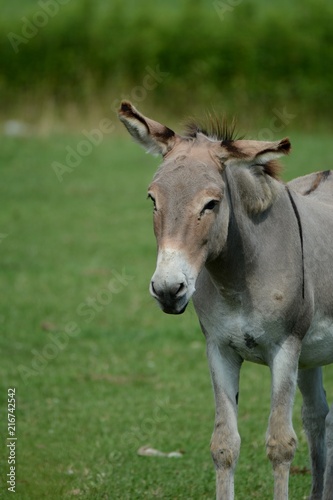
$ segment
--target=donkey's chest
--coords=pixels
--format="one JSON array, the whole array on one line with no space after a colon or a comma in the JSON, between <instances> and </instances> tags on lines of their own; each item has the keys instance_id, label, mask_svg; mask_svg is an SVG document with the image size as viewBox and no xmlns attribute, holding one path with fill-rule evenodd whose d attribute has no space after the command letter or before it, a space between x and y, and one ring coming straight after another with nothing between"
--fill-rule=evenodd
<instances>
[{"instance_id":1,"label":"donkey's chest","mask_svg":"<svg viewBox=\"0 0 333 500\"><path fill-rule=\"evenodd\" d=\"M267 325L265 329L262 319L252 314L247 314L243 311L229 311L225 310L219 318L218 325L213 334L218 344L222 347L228 346L238 353L243 359L257 363L266 364L267 360L267 352L271 343L272 337L268 336Z\"/></svg>"},{"instance_id":2,"label":"donkey's chest","mask_svg":"<svg viewBox=\"0 0 333 500\"><path fill-rule=\"evenodd\" d=\"M196 309L201 323L206 333L222 350L230 348L237 353L245 360L262 364L269 364L269 360L272 354L285 337L285 332L282 319L266 317L258 311L250 311L242 305L241 301L230 304L226 301L220 300L215 302L211 296L209 300L205 299Z\"/></svg>"},{"instance_id":3,"label":"donkey's chest","mask_svg":"<svg viewBox=\"0 0 333 500\"><path fill-rule=\"evenodd\" d=\"M208 290L205 294L201 294L194 298L194 303L201 323L207 336L217 344L221 351L230 348L245 360L262 364L269 364L275 354L281 347L287 337L291 334L291 330L286 330L286 323L283 315L276 311L271 310L270 315L255 308L251 310L247 304L239 297L232 300L225 300ZM299 363L300 368L309 368L333 363L333 317L316 312L309 328L303 340Z\"/></svg>"}]
</instances>

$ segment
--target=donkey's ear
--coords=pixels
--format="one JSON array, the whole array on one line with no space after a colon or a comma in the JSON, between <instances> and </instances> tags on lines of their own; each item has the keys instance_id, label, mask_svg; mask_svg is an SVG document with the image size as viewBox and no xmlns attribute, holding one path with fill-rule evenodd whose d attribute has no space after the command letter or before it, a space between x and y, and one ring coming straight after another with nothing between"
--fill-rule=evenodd
<instances>
[{"instance_id":1,"label":"donkey's ear","mask_svg":"<svg viewBox=\"0 0 333 500\"><path fill-rule=\"evenodd\" d=\"M122 121L133 138L138 142L149 152L153 154L160 154L164 156L166 154L173 148L176 140L176 135L172 130L165 126L140 114L130 102L126 101L122 101L118 114L120 120Z\"/></svg>"},{"instance_id":2,"label":"donkey's ear","mask_svg":"<svg viewBox=\"0 0 333 500\"><path fill-rule=\"evenodd\" d=\"M281 139L283 140L273 142L267 141L240 140L230 141L225 141L221 143L223 150L223 155L226 158L221 158L225 165L242 165L247 167L254 168L274 178L278 179L281 171L281 166L278 162L274 161L281 156L289 153L291 148L290 142L288 138Z\"/></svg>"},{"instance_id":3,"label":"donkey's ear","mask_svg":"<svg viewBox=\"0 0 333 500\"><path fill-rule=\"evenodd\" d=\"M290 152L291 146L290 142L288 138L285 138L279 141L265 141L243 140L237 140L229 142L221 143L222 147L227 150L228 156L228 160L233 163L241 162L250 164L254 162L258 164L264 164Z\"/></svg>"},{"instance_id":4,"label":"donkey's ear","mask_svg":"<svg viewBox=\"0 0 333 500\"><path fill-rule=\"evenodd\" d=\"M265 163L269 161L274 160L280 157L280 156L288 154L291 150L291 146L290 142L288 138L281 139L283 140L272 142L259 142L259 149L254 158L260 163Z\"/></svg>"}]
</instances>

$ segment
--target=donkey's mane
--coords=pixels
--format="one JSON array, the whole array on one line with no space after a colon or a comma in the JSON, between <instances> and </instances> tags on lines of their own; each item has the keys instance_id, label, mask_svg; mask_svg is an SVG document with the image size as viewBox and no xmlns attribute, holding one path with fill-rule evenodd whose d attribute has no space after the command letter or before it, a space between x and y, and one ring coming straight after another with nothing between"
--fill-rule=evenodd
<instances>
[{"instance_id":1,"label":"donkey's mane","mask_svg":"<svg viewBox=\"0 0 333 500\"><path fill-rule=\"evenodd\" d=\"M234 118L229 123L225 117L221 118L214 113L212 114L208 113L206 117L203 120L197 121L195 119L191 118L186 122L184 127L185 137L191 139L195 139L200 133L210 139L221 142L221 145L225 147L228 151L236 156L242 156L242 154L232 142L245 138L239 135L236 129L237 124ZM280 181L280 176L282 169L281 164L275 160L270 160L263 165L263 169L266 174Z\"/></svg>"},{"instance_id":2,"label":"donkey's mane","mask_svg":"<svg viewBox=\"0 0 333 500\"><path fill-rule=\"evenodd\" d=\"M211 139L223 142L230 142L242 138L237 136L236 127L236 123L234 119L229 123L226 118L220 118L214 113L208 113L206 117L202 120L198 121L192 118L188 120L185 124L185 133L187 137L192 138L196 138L198 134L202 134Z\"/></svg>"}]
</instances>

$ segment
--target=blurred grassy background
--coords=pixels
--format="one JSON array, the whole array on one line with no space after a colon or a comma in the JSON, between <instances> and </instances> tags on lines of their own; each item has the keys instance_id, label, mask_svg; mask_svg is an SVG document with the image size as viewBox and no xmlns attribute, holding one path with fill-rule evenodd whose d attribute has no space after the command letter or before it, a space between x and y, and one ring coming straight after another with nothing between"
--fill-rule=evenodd
<instances>
[{"instance_id":1,"label":"blurred grassy background","mask_svg":"<svg viewBox=\"0 0 333 500\"><path fill-rule=\"evenodd\" d=\"M26 500L79 498L90 500L121 500L154 499L201 500L214 498L215 481L209 446L214 417L214 404L205 352L205 343L192 304L184 315L175 317L163 314L149 295L148 284L155 267L156 251L152 225L151 203L146 198L146 189L160 160L147 155L126 137L103 141L76 169L65 174L60 183L51 166L55 159L62 160L66 146L77 148L82 134L50 137L6 138L2 143L0 162L1 179L0 244L0 436L0 497L11 498L6 490L7 456L6 442L7 432L6 405L8 387L15 387L17 396L16 427L17 445L16 498ZM236 499L272 499L273 478L264 445L270 404L270 376L268 368L245 362L241 374L239 420L242 448L236 475ZM333 163L329 135L313 138L311 134L293 134L294 152L286 161L286 179ZM294 422L299 444L290 481L290 499L305 499L310 487L309 462L305 436L301 429L300 409L301 401L298 393L294 413ZM137 448L148 444L163 451L185 450L184 456L178 459L138 457ZM104 292L115 271L132 278L109 298ZM324 369L328 402L333 400L333 376L331 366ZM75 322L80 332L73 338L64 333L69 322ZM97 297L97 309L85 306L86 315L81 315L80 305ZM304 160L319 157L322 164L314 166Z\"/></svg>"},{"instance_id":2,"label":"blurred grassy background","mask_svg":"<svg viewBox=\"0 0 333 500\"><path fill-rule=\"evenodd\" d=\"M238 117L240 132L253 137L275 139L290 135L294 152L286 161L285 180L316 170L333 168L332 132L333 84L333 4L327 0L275 0L179 1L33 0L0 0L0 141L0 268L1 436L7 437L6 404L8 387L17 388L17 499L71 498L100 499L201 499L214 497L214 470L208 450L214 410L203 339L192 305L181 318L163 315L148 294L148 282L154 269L156 248L151 225L151 209L145 191L159 160L144 155L117 124L114 112L121 97L129 97L143 113L180 129L179 122L186 116L214 109ZM236 498L269 500L272 496L272 473L263 448L269 411L270 379L267 368L245 364L242 371L239 422L243 444L236 477ZM300 419L300 398L297 394L294 416L299 446L290 483L290 498L303 499L309 492L308 456ZM79 304L101 296L116 271L134 278L89 318L78 313ZM185 449L185 456L178 460L151 460L136 456L138 447L149 443L164 451ZM62 339L67 324L74 320L81 332L51 357L55 339ZM0 461L0 497L6 495L7 451L1 444ZM324 369L328 401L333 400L333 376L330 366ZM105 118L113 122L106 133L94 135ZM76 152L77 166L68 168L68 151ZM60 177L55 174L54 161L68 169ZM39 359L39 368L26 377L21 367L32 370Z\"/></svg>"},{"instance_id":3,"label":"blurred grassy background","mask_svg":"<svg viewBox=\"0 0 333 500\"><path fill-rule=\"evenodd\" d=\"M82 118L104 116L106 109L115 108L120 96L129 96L138 104L145 100L145 107L175 118L209 107L215 107L239 116L242 122L257 127L261 116L270 116L272 108L285 108L296 115L295 125L312 128L323 122L332 122L333 96L333 4L328 0L273 0L269 2L254 0L199 0L195 2L187 0L165 2L146 0L139 1L69 0L13 0L9 2L1 0L0 87L2 117L20 116L30 123L43 122L44 126L61 122L78 127ZM145 80L148 72L157 68L164 74L159 81Z\"/></svg>"}]
</instances>

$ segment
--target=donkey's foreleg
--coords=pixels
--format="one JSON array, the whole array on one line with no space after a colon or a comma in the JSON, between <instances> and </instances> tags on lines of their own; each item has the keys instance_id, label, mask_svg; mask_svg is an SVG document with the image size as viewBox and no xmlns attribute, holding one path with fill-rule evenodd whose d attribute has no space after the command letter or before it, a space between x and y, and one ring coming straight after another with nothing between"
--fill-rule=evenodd
<instances>
[{"instance_id":1,"label":"donkey's foreleg","mask_svg":"<svg viewBox=\"0 0 333 500\"><path fill-rule=\"evenodd\" d=\"M237 412L239 381L239 375L241 363L241 359L231 351L229 354L225 350L222 357L218 347L215 343L208 342L207 347L208 358L214 391L216 411L215 418L215 424L210 447L216 471L216 496L217 500L234 500L234 473L240 450L240 438L237 427Z\"/></svg>"},{"instance_id":2,"label":"donkey's foreleg","mask_svg":"<svg viewBox=\"0 0 333 500\"><path fill-rule=\"evenodd\" d=\"M292 424L292 412L297 380L297 372L300 349L300 342L296 337L290 336L276 350L273 354L270 366L272 377L271 404L271 410L267 432L266 447L268 457L272 463L274 475L274 500L288 500L288 485L290 465L294 457L296 448L297 440Z\"/></svg>"},{"instance_id":3,"label":"donkey's foreleg","mask_svg":"<svg viewBox=\"0 0 333 500\"><path fill-rule=\"evenodd\" d=\"M312 470L312 487L310 500L320 500L322 499L326 452L325 447L325 419L328 412L328 407L322 381L322 370L320 367L309 370L300 370L298 376L298 384L303 397L302 416L304 429L307 436L311 460ZM332 487L329 491L332 495Z\"/></svg>"},{"instance_id":4,"label":"donkey's foreleg","mask_svg":"<svg viewBox=\"0 0 333 500\"><path fill-rule=\"evenodd\" d=\"M333 405L332 405L328 414L326 417L326 464L324 480L324 487L323 500L331 500L333 493Z\"/></svg>"}]
</instances>

